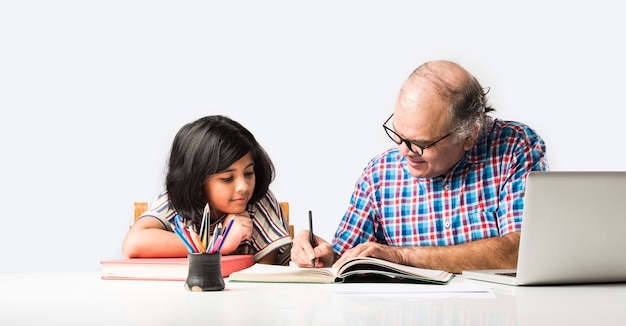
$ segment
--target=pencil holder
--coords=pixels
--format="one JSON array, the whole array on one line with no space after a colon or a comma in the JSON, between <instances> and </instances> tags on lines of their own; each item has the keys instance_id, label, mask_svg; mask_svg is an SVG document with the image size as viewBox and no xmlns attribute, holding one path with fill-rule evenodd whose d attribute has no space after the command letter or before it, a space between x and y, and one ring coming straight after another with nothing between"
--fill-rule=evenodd
<instances>
[{"instance_id":1,"label":"pencil holder","mask_svg":"<svg viewBox=\"0 0 626 326\"><path fill-rule=\"evenodd\" d=\"M188 256L189 267L188 274L185 284L185 289L195 292L210 291L220 291L224 289L225 285L221 270L221 253L208 254L206 253L189 253Z\"/></svg>"}]
</instances>

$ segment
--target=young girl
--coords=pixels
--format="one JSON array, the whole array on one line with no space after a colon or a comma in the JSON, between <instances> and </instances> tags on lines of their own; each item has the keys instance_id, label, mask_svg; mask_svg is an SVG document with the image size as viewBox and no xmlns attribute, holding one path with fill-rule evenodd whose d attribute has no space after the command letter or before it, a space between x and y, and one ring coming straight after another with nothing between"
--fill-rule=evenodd
<instances>
[{"instance_id":1,"label":"young girl","mask_svg":"<svg viewBox=\"0 0 626 326\"><path fill-rule=\"evenodd\" d=\"M128 257L186 257L188 251L181 239L173 232L174 219L177 214L183 218L184 223L199 231L206 206L209 212L211 232L220 221L224 227L234 220L229 233L221 248L221 254L253 254L255 262L284 265L289 263L291 240L285 218L277 200L268 188L274 177L274 167L268 155L250 132L240 124L227 117L216 115L199 119L182 127L175 136L171 149L166 180L166 188L130 229L124 240L122 248L123 254Z\"/></svg>"}]
</instances>

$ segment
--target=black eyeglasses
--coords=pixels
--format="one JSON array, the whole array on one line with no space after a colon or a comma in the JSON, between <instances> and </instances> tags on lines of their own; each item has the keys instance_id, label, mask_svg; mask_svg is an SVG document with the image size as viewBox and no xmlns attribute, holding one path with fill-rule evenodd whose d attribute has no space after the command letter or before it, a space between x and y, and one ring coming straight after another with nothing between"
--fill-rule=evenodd
<instances>
[{"instance_id":1,"label":"black eyeglasses","mask_svg":"<svg viewBox=\"0 0 626 326\"><path fill-rule=\"evenodd\" d=\"M403 143L407 146L410 151L420 156L424 155L423 154L424 150L432 146L454 133L455 129L442 137L428 145L422 146L400 136L395 131L388 127L386 125L393 116L393 114L383 123L383 127L390 139L399 145Z\"/></svg>"}]
</instances>

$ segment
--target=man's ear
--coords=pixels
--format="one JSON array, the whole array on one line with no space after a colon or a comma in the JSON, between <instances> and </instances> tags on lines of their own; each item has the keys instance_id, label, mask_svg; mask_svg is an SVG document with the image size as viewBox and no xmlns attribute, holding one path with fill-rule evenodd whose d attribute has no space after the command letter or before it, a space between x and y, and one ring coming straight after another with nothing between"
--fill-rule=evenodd
<instances>
[{"instance_id":1,"label":"man's ear","mask_svg":"<svg viewBox=\"0 0 626 326\"><path fill-rule=\"evenodd\" d=\"M464 148L466 151L470 149L474 146L479 134L480 130L480 126L478 123L473 126L471 133L465 140L464 144Z\"/></svg>"}]
</instances>

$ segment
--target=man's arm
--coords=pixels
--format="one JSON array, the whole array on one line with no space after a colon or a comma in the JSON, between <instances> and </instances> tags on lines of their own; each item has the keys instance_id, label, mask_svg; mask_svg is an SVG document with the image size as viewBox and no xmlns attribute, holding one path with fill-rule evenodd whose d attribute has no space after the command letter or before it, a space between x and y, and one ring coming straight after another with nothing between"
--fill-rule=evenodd
<instances>
[{"instance_id":1,"label":"man's arm","mask_svg":"<svg viewBox=\"0 0 626 326\"><path fill-rule=\"evenodd\" d=\"M513 232L504 236L488 238L451 246L428 246L394 247L371 242L364 243L346 251L335 263L336 267L350 257L361 256L371 256L406 265L422 268L441 270L457 273L472 269L489 269L516 268L519 246L520 232Z\"/></svg>"}]
</instances>

